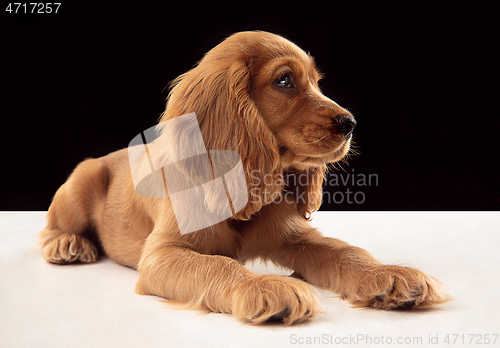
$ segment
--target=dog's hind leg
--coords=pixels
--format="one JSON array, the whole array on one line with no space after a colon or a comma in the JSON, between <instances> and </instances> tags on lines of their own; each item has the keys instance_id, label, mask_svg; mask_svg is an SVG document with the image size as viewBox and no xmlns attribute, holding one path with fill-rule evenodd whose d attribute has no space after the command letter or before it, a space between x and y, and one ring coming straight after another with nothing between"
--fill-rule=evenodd
<instances>
[{"instance_id":1,"label":"dog's hind leg","mask_svg":"<svg viewBox=\"0 0 500 348\"><path fill-rule=\"evenodd\" d=\"M47 214L48 222L46 228L39 233L39 238L42 248L43 257L48 263L65 264L78 261L88 263L96 260L98 254L97 249L93 242L87 238L87 233L95 227L94 220L102 209L109 179L107 167L100 160L88 159L77 166L66 182L57 191Z\"/></svg>"}]
</instances>

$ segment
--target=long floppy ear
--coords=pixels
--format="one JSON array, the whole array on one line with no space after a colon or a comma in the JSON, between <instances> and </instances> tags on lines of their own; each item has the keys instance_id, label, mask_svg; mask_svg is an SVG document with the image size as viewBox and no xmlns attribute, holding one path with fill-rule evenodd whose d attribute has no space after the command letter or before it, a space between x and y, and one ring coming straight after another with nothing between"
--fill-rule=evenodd
<instances>
[{"instance_id":1,"label":"long floppy ear","mask_svg":"<svg viewBox=\"0 0 500 348\"><path fill-rule=\"evenodd\" d=\"M303 215L306 219L310 219L313 212L320 208L322 201L322 186L327 168L325 164L324 166L315 167L296 173L293 178L288 178L288 190L293 192L296 198L297 204L297 209L301 215Z\"/></svg>"},{"instance_id":2,"label":"long floppy ear","mask_svg":"<svg viewBox=\"0 0 500 348\"><path fill-rule=\"evenodd\" d=\"M249 88L252 59L241 45L237 42L226 40L208 52L195 68L182 75L173 82L166 109L159 122L167 121L176 117L194 112L197 118L205 146L207 150L232 150L240 155L247 186L233 189L245 190L248 195L248 203L232 217L239 219L246 219L279 196L283 189L283 182L275 178L282 178L282 170L276 138L268 128L249 94ZM159 124L160 136L153 146L158 158L161 152L173 145L167 136L161 135L161 123ZM179 146L189 146L189 141L183 145L175 144Z\"/></svg>"}]
</instances>

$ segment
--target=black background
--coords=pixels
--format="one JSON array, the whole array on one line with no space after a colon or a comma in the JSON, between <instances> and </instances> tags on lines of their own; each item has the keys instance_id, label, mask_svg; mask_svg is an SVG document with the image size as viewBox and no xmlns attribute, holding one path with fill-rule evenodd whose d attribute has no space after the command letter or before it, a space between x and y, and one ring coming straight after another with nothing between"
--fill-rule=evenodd
<instances>
[{"instance_id":1,"label":"black background","mask_svg":"<svg viewBox=\"0 0 500 348\"><path fill-rule=\"evenodd\" d=\"M498 104L500 95L498 6L457 2L452 6L407 4L397 7L331 1L327 3L291 2L176 3L151 5L145 2L64 2L59 15L7 15L3 6L1 18L1 113L2 117L1 152L2 173L0 210L46 210L55 191L65 180L77 163L88 157L98 157L127 146L133 137L156 122L164 108L167 82L189 69L210 49L232 33L244 30L266 30L285 36L313 55L326 78L319 84L325 94L354 113L358 123L354 136L359 154L334 175L377 174L379 185L326 188L332 192L342 191L344 203L326 202L322 210L496 210L500 208L499 121ZM363 204L348 204L346 189L363 192Z\"/></svg>"}]
</instances>

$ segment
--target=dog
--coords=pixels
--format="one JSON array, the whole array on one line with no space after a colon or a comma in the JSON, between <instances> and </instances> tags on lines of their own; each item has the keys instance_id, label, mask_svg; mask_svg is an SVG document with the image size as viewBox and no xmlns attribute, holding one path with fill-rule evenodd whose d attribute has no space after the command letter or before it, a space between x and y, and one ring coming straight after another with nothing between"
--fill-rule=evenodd
<instances>
[{"instance_id":1,"label":"dog","mask_svg":"<svg viewBox=\"0 0 500 348\"><path fill-rule=\"evenodd\" d=\"M312 214L321 205L322 183L329 164L343 159L349 152L356 122L352 114L321 93L318 82L322 77L310 55L284 37L261 31L235 33L208 52L196 66L172 82L165 110L158 125L159 137L146 146L156 168L166 167L172 148L190 146L164 125L182 115L195 113L198 130L207 149L237 152L246 187L246 202L238 211L232 210L229 218L190 233L181 233L171 197L148 197L137 193L132 177L128 150L124 149L96 159L88 159L80 163L56 193L47 214L48 226L39 234L44 260L57 264L97 261L98 248L116 263L139 270L139 276L135 289L138 294L159 296L190 309L232 314L241 321L256 324L272 319L288 325L313 317L322 311L312 286L330 290L357 307L402 308L427 308L450 300L439 281L413 268L381 264L366 251L336 239L324 237L308 223ZM293 276L257 275L243 266L244 261L262 259L294 271ZM177 169L198 183L202 182L190 164L179 164ZM209 211L217 213L218 205L207 190L204 203ZM303 180L289 180L293 175ZM196 213L188 219L196 221Z\"/></svg>"}]
</instances>

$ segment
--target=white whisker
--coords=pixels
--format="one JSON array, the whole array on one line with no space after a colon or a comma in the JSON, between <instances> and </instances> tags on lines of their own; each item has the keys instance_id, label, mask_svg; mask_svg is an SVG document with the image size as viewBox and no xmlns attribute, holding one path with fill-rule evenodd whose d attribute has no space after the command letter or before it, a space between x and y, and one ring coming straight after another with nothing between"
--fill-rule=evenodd
<instances>
[{"instance_id":1,"label":"white whisker","mask_svg":"<svg viewBox=\"0 0 500 348\"><path fill-rule=\"evenodd\" d=\"M310 144L318 142L322 140L328 136L330 134L326 134L326 135L319 139L314 141L309 142L306 144Z\"/></svg>"},{"instance_id":2,"label":"white whisker","mask_svg":"<svg viewBox=\"0 0 500 348\"><path fill-rule=\"evenodd\" d=\"M304 133L298 133L294 135L293 135L291 139L291 142L295 145L300 145L294 141L294 138L295 136L303 134Z\"/></svg>"},{"instance_id":3,"label":"white whisker","mask_svg":"<svg viewBox=\"0 0 500 348\"><path fill-rule=\"evenodd\" d=\"M331 149L334 149L330 146L329 146L327 142L323 141L324 144Z\"/></svg>"}]
</instances>

